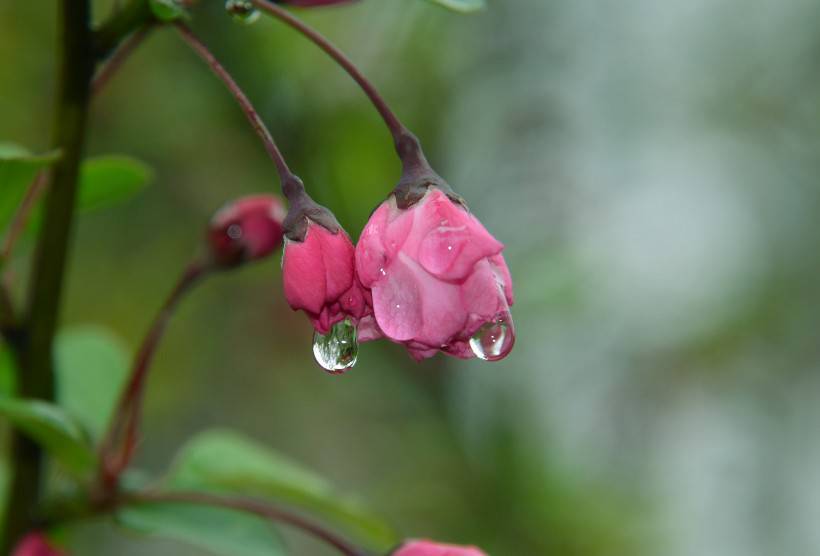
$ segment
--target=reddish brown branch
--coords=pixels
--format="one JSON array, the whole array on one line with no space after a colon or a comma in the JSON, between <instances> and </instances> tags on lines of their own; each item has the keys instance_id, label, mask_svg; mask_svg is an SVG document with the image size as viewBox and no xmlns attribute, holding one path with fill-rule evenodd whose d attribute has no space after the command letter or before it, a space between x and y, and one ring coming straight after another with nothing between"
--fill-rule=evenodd
<instances>
[{"instance_id":1,"label":"reddish brown branch","mask_svg":"<svg viewBox=\"0 0 820 556\"><path fill-rule=\"evenodd\" d=\"M179 22L175 24L180 35L191 48L202 58L212 71L225 85L241 107L251 125L262 141L266 149L277 168L283 186L295 177L289 168L281 152L275 142L272 135L247 96L229 73L214 56L203 42L198 39L184 23Z\"/></svg>"},{"instance_id":2,"label":"reddish brown branch","mask_svg":"<svg viewBox=\"0 0 820 556\"><path fill-rule=\"evenodd\" d=\"M190 264L182 274L155 318L135 357L129 378L117 406L108 433L101 443L99 452L100 464L100 479L103 490L109 494L115 489L120 475L132 459L138 443L138 431L145 388L152 360L161 339L177 305L182 298L211 268L208 264L197 261Z\"/></svg>"}]
</instances>

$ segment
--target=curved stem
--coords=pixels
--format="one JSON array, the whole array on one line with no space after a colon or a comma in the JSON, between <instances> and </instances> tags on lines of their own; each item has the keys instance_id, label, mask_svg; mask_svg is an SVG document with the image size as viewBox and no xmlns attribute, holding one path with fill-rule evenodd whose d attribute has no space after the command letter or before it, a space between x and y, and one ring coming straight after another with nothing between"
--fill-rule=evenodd
<instances>
[{"instance_id":1,"label":"curved stem","mask_svg":"<svg viewBox=\"0 0 820 556\"><path fill-rule=\"evenodd\" d=\"M48 172L45 170L40 170L37 174L27 190L24 197L13 216L3 240L2 248L0 250L0 258L4 261L8 261L12 253L17 241L24 230L30 214L48 183Z\"/></svg>"},{"instance_id":2,"label":"curved stem","mask_svg":"<svg viewBox=\"0 0 820 556\"><path fill-rule=\"evenodd\" d=\"M135 49L143 43L150 33L153 25L147 24L138 29L124 40L94 77L92 85L92 93L97 95L100 91L109 81Z\"/></svg>"},{"instance_id":3,"label":"curved stem","mask_svg":"<svg viewBox=\"0 0 820 556\"><path fill-rule=\"evenodd\" d=\"M138 441L138 431L145 388L151 364L157 348L177 305L184 296L211 269L210 264L196 261L187 266L158 313L148 331L134 360L128 381L122 393L114 414L108 433L101 443L99 453L100 465L99 469L101 486L105 495L109 495L115 488L122 472L132 460Z\"/></svg>"},{"instance_id":4,"label":"curved stem","mask_svg":"<svg viewBox=\"0 0 820 556\"><path fill-rule=\"evenodd\" d=\"M346 556L367 556L366 552L354 546L349 542L318 524L300 516L264 503L250 499L196 492L183 492L151 492L134 495L131 500L144 503L157 502L173 502L212 506L227 508L253 514L269 520L288 524L301 530L323 541L338 550Z\"/></svg>"},{"instance_id":5,"label":"curved stem","mask_svg":"<svg viewBox=\"0 0 820 556\"><path fill-rule=\"evenodd\" d=\"M135 30L154 19L149 3L145 0L131 0L120 9L94 32L94 53L98 59L103 59L129 35Z\"/></svg>"},{"instance_id":6,"label":"curved stem","mask_svg":"<svg viewBox=\"0 0 820 556\"><path fill-rule=\"evenodd\" d=\"M175 25L180 35L191 48L206 62L213 72L225 85L234 97L242 109L250 123L262 141L266 149L276 166L283 188L296 177L289 168L281 152L277 146L271 134L251 102L233 78L209 50L193 33L184 23L176 23Z\"/></svg>"},{"instance_id":7,"label":"curved stem","mask_svg":"<svg viewBox=\"0 0 820 556\"><path fill-rule=\"evenodd\" d=\"M387 103L374 86L345 54L317 31L306 24L281 7L267 0L251 0L255 6L273 16L300 33L324 51L346 71L362 89L374 105L389 129L400 155L407 148L403 145L410 139L417 141L390 108Z\"/></svg>"}]
</instances>

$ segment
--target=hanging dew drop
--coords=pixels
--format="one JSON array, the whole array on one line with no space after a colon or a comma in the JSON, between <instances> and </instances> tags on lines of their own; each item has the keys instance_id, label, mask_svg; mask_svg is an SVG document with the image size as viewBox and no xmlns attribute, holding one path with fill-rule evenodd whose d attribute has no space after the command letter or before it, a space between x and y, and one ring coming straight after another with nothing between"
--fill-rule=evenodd
<instances>
[{"instance_id":1,"label":"hanging dew drop","mask_svg":"<svg viewBox=\"0 0 820 556\"><path fill-rule=\"evenodd\" d=\"M233 18L237 22L248 25L255 23L260 17L260 13L249 0L227 0L225 4L225 9Z\"/></svg>"},{"instance_id":2,"label":"hanging dew drop","mask_svg":"<svg viewBox=\"0 0 820 556\"><path fill-rule=\"evenodd\" d=\"M354 366L357 362L358 352L357 331L356 326L347 319L334 325L327 335L322 335L317 332L314 334L313 349L314 358L321 367L331 374L342 374Z\"/></svg>"},{"instance_id":3,"label":"hanging dew drop","mask_svg":"<svg viewBox=\"0 0 820 556\"><path fill-rule=\"evenodd\" d=\"M507 314L498 316L492 321L486 323L476 331L470 340L470 346L474 354L479 358L486 361L496 361L502 359L508 355L512 349L515 341L515 335L511 317Z\"/></svg>"}]
</instances>

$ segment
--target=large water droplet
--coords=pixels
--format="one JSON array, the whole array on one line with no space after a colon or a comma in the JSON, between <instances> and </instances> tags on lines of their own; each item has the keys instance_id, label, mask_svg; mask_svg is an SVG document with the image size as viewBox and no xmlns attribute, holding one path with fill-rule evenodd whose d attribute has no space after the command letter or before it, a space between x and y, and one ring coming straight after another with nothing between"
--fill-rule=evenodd
<instances>
[{"instance_id":1,"label":"large water droplet","mask_svg":"<svg viewBox=\"0 0 820 556\"><path fill-rule=\"evenodd\" d=\"M348 319L336 323L326 335L322 335L317 332L314 334L313 351L316 362L327 371L332 374L342 374L354 366L357 361L358 352L357 331L356 326Z\"/></svg>"},{"instance_id":2,"label":"large water droplet","mask_svg":"<svg viewBox=\"0 0 820 556\"><path fill-rule=\"evenodd\" d=\"M515 334L511 316L508 314L498 316L493 320L486 323L476 331L470 340L470 346L473 352L478 358L488 361L496 361L502 359L508 355L513 347L515 339Z\"/></svg>"},{"instance_id":3,"label":"large water droplet","mask_svg":"<svg viewBox=\"0 0 820 556\"><path fill-rule=\"evenodd\" d=\"M225 9L232 16L235 21L248 25L252 24L260 18L260 11L254 7L253 3L248 0L227 0L225 4Z\"/></svg>"}]
</instances>

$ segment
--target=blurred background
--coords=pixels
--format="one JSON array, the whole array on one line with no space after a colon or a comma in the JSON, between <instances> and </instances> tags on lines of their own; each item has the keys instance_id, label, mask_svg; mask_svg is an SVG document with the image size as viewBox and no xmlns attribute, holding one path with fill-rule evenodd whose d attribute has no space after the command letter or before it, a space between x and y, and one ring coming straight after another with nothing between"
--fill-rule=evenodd
<instances>
[{"instance_id":1,"label":"blurred background","mask_svg":"<svg viewBox=\"0 0 820 556\"><path fill-rule=\"evenodd\" d=\"M353 57L422 139L435 166L468 201L472 210L503 243L515 281L518 342L511 356L496 365L441 357L416 365L399 347L382 342L364 345L356 369L342 377L327 376L312 362L310 325L284 303L278 259L210 279L183 303L159 352L148 398L146 433L139 466L159 474L189 435L215 425L238 429L330 477L341 490L356 493L403 534L481 545L493 556L559 555L792 556L820 553L820 314L820 5L814 0L619 0L492 0L479 15L459 16L421 0L364 0L352 6L301 13ZM206 221L223 202L246 193L278 191L274 169L230 96L172 31L155 32L93 105L90 153L129 153L153 165L157 177L147 191L124 205L87 216L76 229L64 317L65 326L105 326L133 349L188 258L200 247ZM314 198L331 207L354 239L400 172L387 134L375 111L346 75L297 34L267 18L249 27L233 23L217 1L201 1L191 24L247 90ZM53 3L0 1L0 139L46 150L54 85L55 16ZM195 550L98 527L76 540L77 554L195 555ZM332 554L303 536L288 536L296 554ZM108 14L112 3L99 0L97 14ZM23 269L30 241L14 264Z\"/></svg>"}]
</instances>

